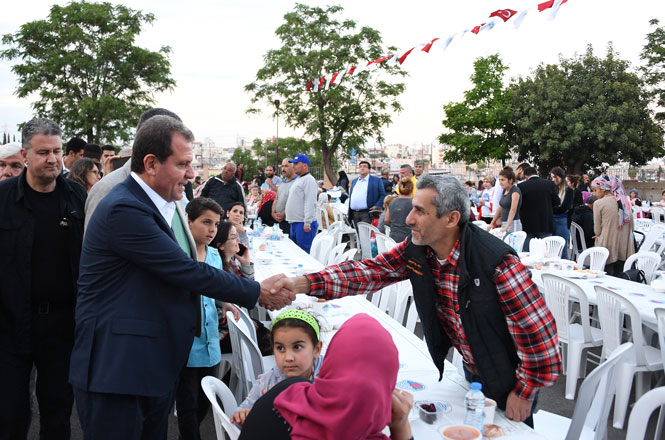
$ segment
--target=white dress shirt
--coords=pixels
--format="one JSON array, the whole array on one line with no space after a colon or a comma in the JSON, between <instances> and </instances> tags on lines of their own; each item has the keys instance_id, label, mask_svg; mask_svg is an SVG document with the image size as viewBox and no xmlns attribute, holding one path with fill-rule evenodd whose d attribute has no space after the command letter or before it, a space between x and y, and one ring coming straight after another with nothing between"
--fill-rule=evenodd
<instances>
[{"instance_id":1,"label":"white dress shirt","mask_svg":"<svg viewBox=\"0 0 665 440\"><path fill-rule=\"evenodd\" d=\"M363 178L359 177L353 187L351 192L350 203L350 209L355 210L365 210L369 208L367 205L367 193L368 189L369 175Z\"/></svg>"},{"instance_id":2,"label":"white dress shirt","mask_svg":"<svg viewBox=\"0 0 665 440\"><path fill-rule=\"evenodd\" d=\"M130 172L132 177L146 193L169 226L170 228L171 226L176 207L174 202L168 202L157 193L138 176L135 172Z\"/></svg>"}]
</instances>

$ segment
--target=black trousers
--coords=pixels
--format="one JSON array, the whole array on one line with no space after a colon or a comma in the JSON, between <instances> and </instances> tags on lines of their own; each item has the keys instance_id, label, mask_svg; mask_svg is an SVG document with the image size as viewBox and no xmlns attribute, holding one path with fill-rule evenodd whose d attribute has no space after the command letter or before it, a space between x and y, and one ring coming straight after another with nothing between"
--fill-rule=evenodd
<instances>
[{"instance_id":1,"label":"black trousers","mask_svg":"<svg viewBox=\"0 0 665 440\"><path fill-rule=\"evenodd\" d=\"M355 225L360 222L371 223L371 220L369 214L369 210L353 210L349 209L349 220Z\"/></svg>"},{"instance_id":2,"label":"black trousers","mask_svg":"<svg viewBox=\"0 0 665 440\"><path fill-rule=\"evenodd\" d=\"M279 226L283 233L287 235L288 237L290 234L290 224L285 220L281 222L279 222Z\"/></svg>"},{"instance_id":3,"label":"black trousers","mask_svg":"<svg viewBox=\"0 0 665 440\"><path fill-rule=\"evenodd\" d=\"M40 440L70 439L70 420L73 402L72 388L68 382L70 356L73 345L74 325L74 311L73 306L49 310L49 313L33 313L31 330L33 343L30 354L17 354L9 352L5 347L0 347L0 439L26 439L31 420L30 389L30 377L33 366L36 370L36 392L40 416Z\"/></svg>"},{"instance_id":4,"label":"black trousers","mask_svg":"<svg viewBox=\"0 0 665 440\"><path fill-rule=\"evenodd\" d=\"M173 406L175 389L164 396L154 397L89 392L75 387L74 392L79 418L85 439L98 440L167 440L168 416Z\"/></svg>"},{"instance_id":5,"label":"black trousers","mask_svg":"<svg viewBox=\"0 0 665 440\"><path fill-rule=\"evenodd\" d=\"M207 376L212 376L217 377L219 368L219 364L211 367L185 367L180 374L179 383L176 392L176 404L178 424L181 440L201 440L199 426L206 416L211 406L201 386L201 380Z\"/></svg>"}]
</instances>

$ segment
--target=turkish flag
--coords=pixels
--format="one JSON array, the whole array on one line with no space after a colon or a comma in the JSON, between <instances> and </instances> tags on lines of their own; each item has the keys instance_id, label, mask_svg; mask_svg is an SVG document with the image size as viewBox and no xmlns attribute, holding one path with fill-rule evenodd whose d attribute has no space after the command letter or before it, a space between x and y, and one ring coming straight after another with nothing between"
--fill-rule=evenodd
<instances>
[{"instance_id":1,"label":"turkish flag","mask_svg":"<svg viewBox=\"0 0 665 440\"><path fill-rule=\"evenodd\" d=\"M483 24L474 27L470 32L471 32L477 35L479 32L481 27L485 25L487 23L481 23Z\"/></svg>"},{"instance_id":2,"label":"turkish flag","mask_svg":"<svg viewBox=\"0 0 665 440\"><path fill-rule=\"evenodd\" d=\"M325 83L325 79L326 80L325 76L321 76L320 81L318 87L320 90Z\"/></svg>"},{"instance_id":3,"label":"turkish flag","mask_svg":"<svg viewBox=\"0 0 665 440\"><path fill-rule=\"evenodd\" d=\"M351 66L348 71L347 74L349 75L353 75L354 72L356 68L356 66Z\"/></svg>"},{"instance_id":4,"label":"turkish flag","mask_svg":"<svg viewBox=\"0 0 665 440\"><path fill-rule=\"evenodd\" d=\"M426 44L421 50L427 53L429 53L429 51L431 48L434 42L438 40L440 38L433 38L430 43Z\"/></svg>"},{"instance_id":5,"label":"turkish flag","mask_svg":"<svg viewBox=\"0 0 665 440\"><path fill-rule=\"evenodd\" d=\"M415 48L416 47L413 47L403 54L398 60L398 61L400 64L401 65L410 54Z\"/></svg>"},{"instance_id":6,"label":"turkish flag","mask_svg":"<svg viewBox=\"0 0 665 440\"><path fill-rule=\"evenodd\" d=\"M307 84L306 91L310 92L309 91L311 90L312 84L313 83L312 79L309 79Z\"/></svg>"},{"instance_id":7,"label":"turkish flag","mask_svg":"<svg viewBox=\"0 0 665 440\"><path fill-rule=\"evenodd\" d=\"M501 9L496 11L495 11L490 14L489 17L498 17L502 19L505 22L514 16L517 12L517 11L509 9Z\"/></svg>"},{"instance_id":8,"label":"turkish flag","mask_svg":"<svg viewBox=\"0 0 665 440\"><path fill-rule=\"evenodd\" d=\"M335 72L332 77L330 83L331 86L334 85L336 79L338 75L338 72Z\"/></svg>"},{"instance_id":9,"label":"turkish flag","mask_svg":"<svg viewBox=\"0 0 665 440\"><path fill-rule=\"evenodd\" d=\"M538 11L541 12L552 7L554 5L554 1L556 0L551 0L538 4ZM559 3L562 4L563 4L567 2L567 0L563 0Z\"/></svg>"},{"instance_id":10,"label":"turkish flag","mask_svg":"<svg viewBox=\"0 0 665 440\"><path fill-rule=\"evenodd\" d=\"M390 55L384 56L373 61L368 62L367 66L368 66L374 63L378 64L392 57L393 56L392 54Z\"/></svg>"}]
</instances>

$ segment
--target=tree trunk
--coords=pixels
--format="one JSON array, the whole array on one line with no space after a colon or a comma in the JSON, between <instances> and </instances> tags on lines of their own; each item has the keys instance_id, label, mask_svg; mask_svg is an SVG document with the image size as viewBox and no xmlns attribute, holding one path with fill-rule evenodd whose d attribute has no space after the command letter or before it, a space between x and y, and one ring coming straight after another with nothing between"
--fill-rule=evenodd
<instances>
[{"instance_id":1,"label":"tree trunk","mask_svg":"<svg viewBox=\"0 0 665 440\"><path fill-rule=\"evenodd\" d=\"M336 174L332 168L332 158L334 155L334 151L330 150L325 144L322 148L323 166L325 175L329 181L333 184L337 183L337 178Z\"/></svg>"}]
</instances>

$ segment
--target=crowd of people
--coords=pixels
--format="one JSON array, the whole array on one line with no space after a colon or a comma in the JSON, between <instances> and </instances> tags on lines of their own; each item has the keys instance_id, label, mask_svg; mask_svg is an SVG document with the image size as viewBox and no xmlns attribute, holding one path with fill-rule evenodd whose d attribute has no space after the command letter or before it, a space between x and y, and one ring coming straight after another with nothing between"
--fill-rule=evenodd
<instances>
[{"instance_id":1,"label":"crowd of people","mask_svg":"<svg viewBox=\"0 0 665 440\"><path fill-rule=\"evenodd\" d=\"M310 174L311 161L305 153L282 161L279 172L270 164L251 181L246 194L243 164L225 163L220 174L202 181L191 167L193 135L176 113L155 107L141 115L131 151L122 154L72 137L63 148L60 126L39 117L24 124L21 144L9 144L0 148L0 262L8 275L0 278L0 310L4 323L0 328L0 438L25 439L30 425L30 374L37 369L36 394L40 409L40 429L44 438L70 438L69 422L74 400L85 438L166 438L169 414L175 404L181 439L200 439L199 426L210 407L199 383L204 376L217 376L222 354L230 351L227 316L239 319L239 307L281 310L301 292L326 299L373 292L399 281L409 280L431 357L442 375L445 357L452 346L462 354L467 380L483 382L483 390L511 419L531 424L539 390L554 383L562 371L555 322L529 273L512 248L471 223L477 218L504 232L526 231L528 240L556 234L569 241L571 220L583 226L586 243L609 248L608 272L615 273L633 250L631 206L640 198L636 190L627 196L620 180L612 176L566 176L562 168L553 168L545 180L527 162L483 179L478 186L449 176L436 177L426 174L424 162L400 166L399 174L391 177L388 168L373 176L370 162L360 161L354 180L341 170L336 185L348 199L348 216L352 224L372 222L389 231L398 246L371 259L347 262L292 279L280 274L256 283L249 250L247 219L278 226L307 253L319 228L317 208L327 213L324 227L334 221L326 188ZM302 438L336 430L339 438L386 438L380 432L388 425L393 440L412 438L408 416L414 398L395 388L399 357L389 334L374 319L362 314L345 322L331 342L323 359L319 322L307 312L289 309L276 317L270 330L254 323L266 342L261 350L275 355L276 366L259 377L232 419L242 426L242 438ZM366 381L350 380L361 373Z\"/></svg>"}]
</instances>

